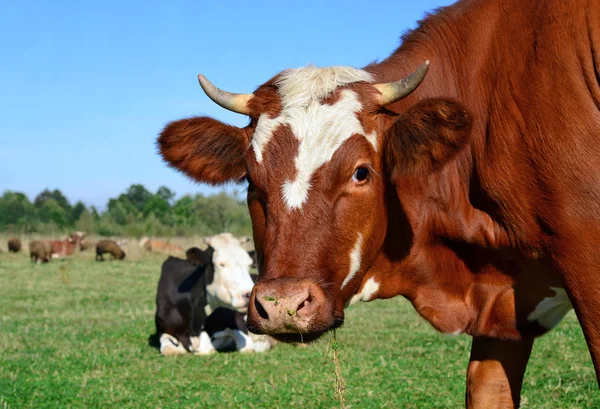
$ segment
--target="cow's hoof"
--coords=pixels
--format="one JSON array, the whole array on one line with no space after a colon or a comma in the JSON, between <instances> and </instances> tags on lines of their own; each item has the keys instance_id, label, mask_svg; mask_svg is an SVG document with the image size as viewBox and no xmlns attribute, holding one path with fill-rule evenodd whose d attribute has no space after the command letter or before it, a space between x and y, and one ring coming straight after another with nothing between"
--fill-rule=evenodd
<instances>
[{"instance_id":1,"label":"cow's hoof","mask_svg":"<svg viewBox=\"0 0 600 409\"><path fill-rule=\"evenodd\" d=\"M160 341L160 353L165 356L170 356L184 354L188 351L179 343L177 339L169 334L161 334Z\"/></svg>"},{"instance_id":2,"label":"cow's hoof","mask_svg":"<svg viewBox=\"0 0 600 409\"><path fill-rule=\"evenodd\" d=\"M160 351L161 355L166 356L170 356L179 355L183 353L181 349L181 347L179 347L172 345L167 345L169 344L162 346L161 345Z\"/></svg>"}]
</instances>

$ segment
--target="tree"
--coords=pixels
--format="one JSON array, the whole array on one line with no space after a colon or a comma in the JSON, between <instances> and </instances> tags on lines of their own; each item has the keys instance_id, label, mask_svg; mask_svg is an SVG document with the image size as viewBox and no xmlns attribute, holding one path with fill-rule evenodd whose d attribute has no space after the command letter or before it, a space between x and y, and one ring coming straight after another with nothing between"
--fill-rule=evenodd
<instances>
[{"instance_id":1,"label":"tree","mask_svg":"<svg viewBox=\"0 0 600 409\"><path fill-rule=\"evenodd\" d=\"M74 223L79 220L81 216L86 209L85 205L80 201L78 201L71 211L71 218L70 216L71 223Z\"/></svg>"},{"instance_id":2,"label":"tree","mask_svg":"<svg viewBox=\"0 0 600 409\"><path fill-rule=\"evenodd\" d=\"M48 200L52 198L52 193L50 190L46 189L39 193L34 200L34 204L37 209L41 208L44 203Z\"/></svg>"},{"instance_id":3,"label":"tree","mask_svg":"<svg viewBox=\"0 0 600 409\"><path fill-rule=\"evenodd\" d=\"M192 196L188 194L175 201L175 192L165 186L159 187L153 195L142 184L134 184L116 198L111 198L108 202L106 211L100 213L93 205L88 209L81 201L77 201L73 207L59 189L52 190L46 189L38 194L32 204L23 193L5 191L0 198L0 231L41 232L55 233L60 230L76 228L83 231L96 233L102 235L114 235L125 234L137 236L145 234L153 234L165 236L195 234L207 235L228 231L234 234L246 235L251 232L251 223L246 204L240 199L225 193L206 197L200 194Z\"/></svg>"},{"instance_id":4,"label":"tree","mask_svg":"<svg viewBox=\"0 0 600 409\"><path fill-rule=\"evenodd\" d=\"M72 208L68 200L62 193L60 190L56 189L53 191L46 189L35 198L34 203L36 208L41 209L44 203L49 200L52 199L64 210L69 214L71 214Z\"/></svg>"},{"instance_id":5,"label":"tree","mask_svg":"<svg viewBox=\"0 0 600 409\"><path fill-rule=\"evenodd\" d=\"M168 219L170 208L168 201L157 195L149 200L146 204L143 211L144 218L146 218L150 215L154 215L158 220L165 224L169 224Z\"/></svg>"},{"instance_id":6,"label":"tree","mask_svg":"<svg viewBox=\"0 0 600 409\"><path fill-rule=\"evenodd\" d=\"M171 214L174 220L174 224L178 226L191 226L196 224L197 222L194 205L194 200L190 195L185 195L175 202L171 210Z\"/></svg>"},{"instance_id":7,"label":"tree","mask_svg":"<svg viewBox=\"0 0 600 409\"><path fill-rule=\"evenodd\" d=\"M232 197L224 193L208 197L198 196L195 203L195 208L198 219L209 228L211 233L217 233L229 231L233 231L234 226L239 229L242 226L250 224L249 214L245 205L237 201Z\"/></svg>"},{"instance_id":8,"label":"tree","mask_svg":"<svg viewBox=\"0 0 600 409\"><path fill-rule=\"evenodd\" d=\"M78 219L76 220L75 225L76 229L87 233L91 233L94 229L94 216L88 210L84 208Z\"/></svg>"},{"instance_id":9,"label":"tree","mask_svg":"<svg viewBox=\"0 0 600 409\"><path fill-rule=\"evenodd\" d=\"M147 203L153 196L143 185L139 184L132 184L127 190L124 195L137 210L142 213Z\"/></svg>"},{"instance_id":10,"label":"tree","mask_svg":"<svg viewBox=\"0 0 600 409\"><path fill-rule=\"evenodd\" d=\"M92 205L90 208L90 212L93 218L94 222L96 222L100 220L100 215L96 207Z\"/></svg>"},{"instance_id":11,"label":"tree","mask_svg":"<svg viewBox=\"0 0 600 409\"><path fill-rule=\"evenodd\" d=\"M39 218L41 222L46 223L54 223L58 228L62 230L67 226L68 222L68 216L66 211L57 203L55 199L51 198L44 201L38 211Z\"/></svg>"},{"instance_id":12,"label":"tree","mask_svg":"<svg viewBox=\"0 0 600 409\"><path fill-rule=\"evenodd\" d=\"M22 193L5 191L0 199L0 229L5 230L19 230L23 232L30 232L34 230L37 223L36 209L29 201L26 195Z\"/></svg>"},{"instance_id":13,"label":"tree","mask_svg":"<svg viewBox=\"0 0 600 409\"><path fill-rule=\"evenodd\" d=\"M127 205L123 203L123 201L116 199L110 199L108 206L108 210L106 216L108 216L115 222L120 225L123 225L127 224L127 215L128 217Z\"/></svg>"},{"instance_id":14,"label":"tree","mask_svg":"<svg viewBox=\"0 0 600 409\"><path fill-rule=\"evenodd\" d=\"M161 198L169 204L169 206L171 205L173 200L175 196L175 193L168 188L169 187L162 186L160 187L159 187L155 195L155 197Z\"/></svg>"}]
</instances>

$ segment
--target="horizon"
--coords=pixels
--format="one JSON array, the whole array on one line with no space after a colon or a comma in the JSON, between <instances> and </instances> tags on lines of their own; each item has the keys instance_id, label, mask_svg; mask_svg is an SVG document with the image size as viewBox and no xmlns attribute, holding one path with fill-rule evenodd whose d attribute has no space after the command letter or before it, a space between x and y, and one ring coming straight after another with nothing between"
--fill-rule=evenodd
<instances>
[{"instance_id":1,"label":"horizon","mask_svg":"<svg viewBox=\"0 0 600 409\"><path fill-rule=\"evenodd\" d=\"M427 0L415 5L388 1L375 8L362 9L358 2L335 2L324 4L313 1L273 8L265 4L236 3L223 13L223 7L186 1L174 4L132 2L125 4L111 0L101 3L59 2L55 3L9 4L0 19L0 41L6 59L0 70L0 137L3 142L0 152L1 192L9 190L24 193L32 200L44 189L59 189L73 204L80 200L86 205L104 209L109 198L117 196L132 184L141 184L154 193L160 186L167 186L180 196L199 193L209 195L244 187L236 185L216 187L196 183L166 166L155 150L155 137L169 121L196 115L207 115L237 126L246 126L247 118L220 108L206 97L197 83L197 73L203 73L217 86L232 92L250 92L283 69L313 64L317 66L345 65L359 67L387 58L400 44L400 37L428 13L453 1ZM268 24L260 24L268 14Z\"/></svg>"}]
</instances>

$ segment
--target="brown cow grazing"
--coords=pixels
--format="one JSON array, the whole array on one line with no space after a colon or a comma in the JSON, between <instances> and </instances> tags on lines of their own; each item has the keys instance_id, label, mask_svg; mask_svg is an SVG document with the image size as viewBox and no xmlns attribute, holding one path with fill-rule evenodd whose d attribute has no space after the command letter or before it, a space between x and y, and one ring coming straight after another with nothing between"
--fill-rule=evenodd
<instances>
[{"instance_id":1,"label":"brown cow grazing","mask_svg":"<svg viewBox=\"0 0 600 409\"><path fill-rule=\"evenodd\" d=\"M438 331L474 336L466 393L468 408L518 407L522 382L534 338L554 328L573 305L583 329L598 377L600 370L600 175L597 168L600 160L600 3L584 1L463 0L425 19L389 58L361 69L345 67L291 69L282 72L249 95L223 92L199 75L200 84L211 99L222 106L252 118L243 130L204 116L169 123L157 141L165 161L196 180L216 185L245 178L249 181L248 198L260 273L249 307L248 328L287 341L315 339L344 321L344 307L354 302L403 295ZM279 311L296 310L292 318ZM280 300L278 309L269 300Z\"/></svg>"},{"instance_id":2,"label":"brown cow grazing","mask_svg":"<svg viewBox=\"0 0 600 409\"><path fill-rule=\"evenodd\" d=\"M29 243L30 255L31 261L35 263L46 263L50 261L51 257L51 248L50 243L46 241L35 240Z\"/></svg>"},{"instance_id":3,"label":"brown cow grazing","mask_svg":"<svg viewBox=\"0 0 600 409\"><path fill-rule=\"evenodd\" d=\"M11 252L16 253L20 251L21 249L21 241L20 239L16 237L13 237L9 239L8 244L8 251Z\"/></svg>"},{"instance_id":4,"label":"brown cow grazing","mask_svg":"<svg viewBox=\"0 0 600 409\"><path fill-rule=\"evenodd\" d=\"M104 261L103 254L107 253L111 255L113 259L122 260L126 257L125 253L114 240L100 240L96 245L96 261Z\"/></svg>"}]
</instances>

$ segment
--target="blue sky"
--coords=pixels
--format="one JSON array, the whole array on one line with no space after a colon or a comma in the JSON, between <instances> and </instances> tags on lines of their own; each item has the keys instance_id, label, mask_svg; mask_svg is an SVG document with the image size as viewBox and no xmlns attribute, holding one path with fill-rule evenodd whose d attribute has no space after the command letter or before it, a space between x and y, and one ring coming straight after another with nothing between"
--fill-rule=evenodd
<instances>
[{"instance_id":1,"label":"blue sky","mask_svg":"<svg viewBox=\"0 0 600 409\"><path fill-rule=\"evenodd\" d=\"M156 136L167 122L192 115L207 115L243 127L248 119L217 107L203 94L197 82L197 74L201 72L218 86L233 92L249 92L281 70L311 64L319 66L346 65L361 67L376 59L385 59L399 44L399 37L429 11L452 2L439 0L366 2L346 1L235 2L219 1L168 2L160 1L38 1L26 2L10 0L3 3L0 22L0 190L24 191L31 198L45 188L59 188L73 203L77 200L103 208L108 198L116 196L132 183L142 183L152 191L165 184L178 194L219 191L193 182L164 165L156 151L154 143Z\"/></svg>"}]
</instances>

